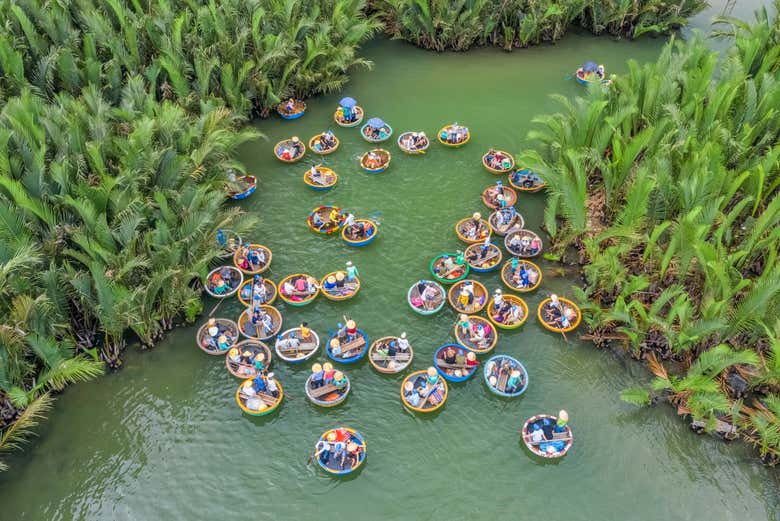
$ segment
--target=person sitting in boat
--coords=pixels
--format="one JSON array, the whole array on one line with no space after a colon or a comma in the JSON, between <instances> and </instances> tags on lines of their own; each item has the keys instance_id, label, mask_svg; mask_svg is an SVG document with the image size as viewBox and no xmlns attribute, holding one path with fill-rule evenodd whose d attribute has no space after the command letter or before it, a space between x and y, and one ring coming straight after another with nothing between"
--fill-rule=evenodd
<instances>
[{"instance_id":1,"label":"person sitting in boat","mask_svg":"<svg viewBox=\"0 0 780 521\"><path fill-rule=\"evenodd\" d=\"M335 372L333 366L329 362L325 362L322 367L323 371L323 385L329 385L334 382ZM333 344L331 341L331 345Z\"/></svg>"},{"instance_id":2,"label":"person sitting in boat","mask_svg":"<svg viewBox=\"0 0 780 521\"><path fill-rule=\"evenodd\" d=\"M253 300L262 304L266 303L268 296L268 292L265 283L264 279L259 275L255 275L253 287Z\"/></svg>"},{"instance_id":3,"label":"person sitting in boat","mask_svg":"<svg viewBox=\"0 0 780 521\"><path fill-rule=\"evenodd\" d=\"M294 292L300 294L297 296L304 295L308 295L308 286L306 277L301 276L294 279Z\"/></svg>"},{"instance_id":4,"label":"person sitting in boat","mask_svg":"<svg viewBox=\"0 0 780 521\"><path fill-rule=\"evenodd\" d=\"M510 394L520 390L523 386L522 373L518 370L514 369L510 374L506 384L505 391Z\"/></svg>"},{"instance_id":5,"label":"person sitting in boat","mask_svg":"<svg viewBox=\"0 0 780 521\"><path fill-rule=\"evenodd\" d=\"M256 394L264 393L267 391L267 387L266 378L262 374L258 374L252 381L252 386Z\"/></svg>"},{"instance_id":6,"label":"person sitting in boat","mask_svg":"<svg viewBox=\"0 0 780 521\"><path fill-rule=\"evenodd\" d=\"M311 369L312 373L312 377L310 383L311 389L316 389L324 385L324 372L321 364L317 363L314 363Z\"/></svg>"},{"instance_id":7,"label":"person sitting in boat","mask_svg":"<svg viewBox=\"0 0 780 521\"><path fill-rule=\"evenodd\" d=\"M323 290L329 293L335 293L336 291L336 278L332 275L331 275L326 278L324 285L323 283Z\"/></svg>"},{"instance_id":8,"label":"person sitting in boat","mask_svg":"<svg viewBox=\"0 0 780 521\"><path fill-rule=\"evenodd\" d=\"M347 387L348 380L342 371L335 371L334 376L333 383L338 389L343 389Z\"/></svg>"},{"instance_id":9,"label":"person sitting in boat","mask_svg":"<svg viewBox=\"0 0 780 521\"><path fill-rule=\"evenodd\" d=\"M499 310L502 306L504 304L504 300L502 291L500 289L496 289L494 293L493 299L493 309L495 310Z\"/></svg>"},{"instance_id":10,"label":"person sitting in boat","mask_svg":"<svg viewBox=\"0 0 780 521\"><path fill-rule=\"evenodd\" d=\"M363 448L360 444L353 442L347 443L347 454L346 463L349 468L353 468L357 466L360 461L360 456L363 452Z\"/></svg>"},{"instance_id":11,"label":"person sitting in boat","mask_svg":"<svg viewBox=\"0 0 780 521\"><path fill-rule=\"evenodd\" d=\"M321 142L323 150L327 150L332 148L336 145L336 140L335 136L331 130L327 130L321 137Z\"/></svg>"},{"instance_id":12,"label":"person sitting in boat","mask_svg":"<svg viewBox=\"0 0 780 521\"><path fill-rule=\"evenodd\" d=\"M332 208L329 214L328 219L327 225L330 226L335 227L339 225L341 215L338 209Z\"/></svg>"},{"instance_id":13,"label":"person sitting in boat","mask_svg":"<svg viewBox=\"0 0 780 521\"><path fill-rule=\"evenodd\" d=\"M566 431L567 425L569 418L566 410L559 411L558 419L555 426L554 431L556 433L561 433Z\"/></svg>"},{"instance_id":14,"label":"person sitting in boat","mask_svg":"<svg viewBox=\"0 0 780 521\"><path fill-rule=\"evenodd\" d=\"M454 144L459 143L459 127L457 122L450 126L448 131L446 139L449 143Z\"/></svg>"},{"instance_id":15,"label":"person sitting in boat","mask_svg":"<svg viewBox=\"0 0 780 521\"><path fill-rule=\"evenodd\" d=\"M417 389L411 381L406 381L404 385L404 398L408 403L414 407L419 407L421 400L420 394Z\"/></svg>"},{"instance_id":16,"label":"person sitting in boat","mask_svg":"<svg viewBox=\"0 0 780 521\"><path fill-rule=\"evenodd\" d=\"M240 364L242 359L242 358L241 354L237 348L233 347L228 352L228 358L231 363L236 364Z\"/></svg>"},{"instance_id":17,"label":"person sitting in boat","mask_svg":"<svg viewBox=\"0 0 780 521\"><path fill-rule=\"evenodd\" d=\"M333 442L329 438L334 433L328 433L326 440L321 440L316 444L314 458L320 460L323 464L327 465L330 459L330 456L333 450L333 443L335 441L335 433L333 436Z\"/></svg>"},{"instance_id":18,"label":"person sitting in boat","mask_svg":"<svg viewBox=\"0 0 780 521\"><path fill-rule=\"evenodd\" d=\"M470 351L466 354L465 359L465 363L468 371L471 371L471 369L479 365L479 363L474 352Z\"/></svg>"},{"instance_id":19,"label":"person sitting in boat","mask_svg":"<svg viewBox=\"0 0 780 521\"><path fill-rule=\"evenodd\" d=\"M342 120L345 122L353 122L355 119L355 115L351 107L343 106L341 106L342 116Z\"/></svg>"},{"instance_id":20,"label":"person sitting in boat","mask_svg":"<svg viewBox=\"0 0 780 521\"><path fill-rule=\"evenodd\" d=\"M456 351L453 346L449 346L442 354L442 357L445 363L451 365L456 365L456 359L457 355Z\"/></svg>"},{"instance_id":21,"label":"person sitting in boat","mask_svg":"<svg viewBox=\"0 0 780 521\"><path fill-rule=\"evenodd\" d=\"M322 219L318 212L314 212L312 215L312 224L317 230L321 231L326 227L326 223Z\"/></svg>"},{"instance_id":22,"label":"person sitting in boat","mask_svg":"<svg viewBox=\"0 0 780 521\"><path fill-rule=\"evenodd\" d=\"M346 323L346 327L347 343L352 342L356 338L358 333L355 321L350 319Z\"/></svg>"},{"instance_id":23,"label":"person sitting in boat","mask_svg":"<svg viewBox=\"0 0 780 521\"><path fill-rule=\"evenodd\" d=\"M296 336L294 332L291 332L289 338L284 338L280 335L277 335L277 344L280 349L297 349L300 345L300 340Z\"/></svg>"},{"instance_id":24,"label":"person sitting in boat","mask_svg":"<svg viewBox=\"0 0 780 521\"><path fill-rule=\"evenodd\" d=\"M265 251L262 249L254 249L250 248L247 255L247 259L253 268L256 267L260 267L265 264L266 258Z\"/></svg>"},{"instance_id":25,"label":"person sitting in boat","mask_svg":"<svg viewBox=\"0 0 780 521\"><path fill-rule=\"evenodd\" d=\"M405 333L404 331L398 339L397 343L398 351L401 353L406 353L410 350L410 345L407 339L406 331Z\"/></svg>"},{"instance_id":26,"label":"person sitting in boat","mask_svg":"<svg viewBox=\"0 0 780 521\"><path fill-rule=\"evenodd\" d=\"M230 287L226 284L225 280L220 277L216 281L212 288L212 292L216 295L224 295L230 291Z\"/></svg>"},{"instance_id":27,"label":"person sitting in boat","mask_svg":"<svg viewBox=\"0 0 780 521\"><path fill-rule=\"evenodd\" d=\"M461 331L461 335L465 337L469 335L471 330L471 323L467 314L460 314L459 317L458 325Z\"/></svg>"},{"instance_id":28,"label":"person sitting in boat","mask_svg":"<svg viewBox=\"0 0 780 521\"><path fill-rule=\"evenodd\" d=\"M285 105L284 109L287 114L291 114L294 112L295 108L295 102L293 98L289 98L285 104Z\"/></svg>"},{"instance_id":29,"label":"person sitting in boat","mask_svg":"<svg viewBox=\"0 0 780 521\"><path fill-rule=\"evenodd\" d=\"M434 305L438 301L440 296L437 287L431 284L426 284L421 296L424 307L426 304L430 305Z\"/></svg>"},{"instance_id":30,"label":"person sitting in boat","mask_svg":"<svg viewBox=\"0 0 780 521\"><path fill-rule=\"evenodd\" d=\"M536 444L540 443L544 441L544 434L541 427L538 423L534 423L533 426L530 438L532 443Z\"/></svg>"}]
</instances>

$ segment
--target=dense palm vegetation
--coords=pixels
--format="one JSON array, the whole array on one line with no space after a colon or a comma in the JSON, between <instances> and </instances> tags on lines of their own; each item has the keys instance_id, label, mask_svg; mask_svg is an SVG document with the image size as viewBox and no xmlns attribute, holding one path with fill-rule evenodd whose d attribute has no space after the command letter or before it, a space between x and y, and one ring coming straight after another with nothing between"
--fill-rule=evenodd
<instances>
[{"instance_id":1,"label":"dense palm vegetation","mask_svg":"<svg viewBox=\"0 0 780 521\"><path fill-rule=\"evenodd\" d=\"M201 309L199 281L220 254L213 237L218 228L244 229L252 220L224 204L225 168L242 168L232 160L236 147L258 134L242 127L250 112L262 112L288 94L305 95L340 88L349 67L368 64L356 56L356 47L374 32L377 23L362 16L362 1L278 1L162 2L2 0L0 8L0 196L0 452L15 448L50 406L52 394L71 382L89 379L118 364L129 332L145 346L152 345L179 315L192 321Z\"/></svg>"},{"instance_id":2,"label":"dense palm vegetation","mask_svg":"<svg viewBox=\"0 0 780 521\"><path fill-rule=\"evenodd\" d=\"M616 1L594 0L572 0L565 2L548 0L374 0L373 5L386 24L389 33L425 48L441 51L446 49L465 50L475 45L491 45L500 46L508 50L560 39L572 24L580 26L596 34L606 33L633 38L647 32L664 33L673 28L685 25L687 17L703 8L707 4L702 0L634 0Z\"/></svg>"},{"instance_id":3,"label":"dense palm vegetation","mask_svg":"<svg viewBox=\"0 0 780 521\"><path fill-rule=\"evenodd\" d=\"M763 12L753 25L725 19L721 25L736 44L721 60L700 37L686 43L670 43L655 64L630 63L630 72L605 91L597 87L574 103L560 97L563 112L535 119L541 127L529 136L538 143L538 152L524 153L521 161L541 173L551 186L545 224L563 258L575 255L584 265L585 286L578 296L586 308L593 341L621 340L636 357L645 358L656 377L651 390L633 389L624 393L627 400L644 403L664 397L709 429L723 431L724 422L739 426L743 437L759 446L766 462L780 461L780 208L780 23Z\"/></svg>"}]
</instances>

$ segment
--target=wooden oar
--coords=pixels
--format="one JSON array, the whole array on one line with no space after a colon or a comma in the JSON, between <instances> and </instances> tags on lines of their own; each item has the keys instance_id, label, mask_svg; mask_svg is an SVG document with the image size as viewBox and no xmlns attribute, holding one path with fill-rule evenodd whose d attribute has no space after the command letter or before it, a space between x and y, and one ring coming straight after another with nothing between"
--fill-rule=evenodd
<instances>
[{"instance_id":1,"label":"wooden oar","mask_svg":"<svg viewBox=\"0 0 780 521\"><path fill-rule=\"evenodd\" d=\"M213 316L213 315L221 304L227 297L220 299L218 303L213 307L208 316L210 317Z\"/></svg>"}]
</instances>

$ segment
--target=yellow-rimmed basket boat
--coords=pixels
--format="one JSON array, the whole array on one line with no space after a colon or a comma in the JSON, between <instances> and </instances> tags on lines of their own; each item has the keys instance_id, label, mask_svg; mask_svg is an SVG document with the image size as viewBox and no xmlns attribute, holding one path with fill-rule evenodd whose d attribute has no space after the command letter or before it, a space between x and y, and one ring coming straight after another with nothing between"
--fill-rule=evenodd
<instances>
[{"instance_id":1,"label":"yellow-rimmed basket boat","mask_svg":"<svg viewBox=\"0 0 780 521\"><path fill-rule=\"evenodd\" d=\"M527 229L518 229L511 230L505 237L504 242L505 247L511 255L523 258L530 258L539 255L542 251L543 247L543 243L539 235L532 231Z\"/></svg>"},{"instance_id":2,"label":"yellow-rimmed basket boat","mask_svg":"<svg viewBox=\"0 0 780 521\"><path fill-rule=\"evenodd\" d=\"M493 350L498 340L498 333L488 319L476 315L472 315L463 320L460 319L455 323L454 330L457 342L478 354L483 354L488 353ZM481 328L484 335L476 336L475 334Z\"/></svg>"},{"instance_id":3,"label":"yellow-rimmed basket boat","mask_svg":"<svg viewBox=\"0 0 780 521\"><path fill-rule=\"evenodd\" d=\"M305 145L296 137L294 136L291 138L283 140L277 143L274 148L274 155L279 160L286 163L294 163L301 160L304 156L306 151Z\"/></svg>"},{"instance_id":4,"label":"yellow-rimmed basket boat","mask_svg":"<svg viewBox=\"0 0 780 521\"><path fill-rule=\"evenodd\" d=\"M298 119L304 115L307 106L303 100L295 99L290 98L293 100L292 106L289 111L287 107L287 102L282 102L277 105L277 112L283 119L290 120Z\"/></svg>"},{"instance_id":5,"label":"yellow-rimmed basket boat","mask_svg":"<svg viewBox=\"0 0 780 521\"><path fill-rule=\"evenodd\" d=\"M468 244L473 244L483 242L486 238L492 234L492 229L488 221L481 218L481 214L476 213L474 216L462 219L456 223L455 230L457 235L460 240ZM475 216L480 218L475 219Z\"/></svg>"},{"instance_id":6,"label":"yellow-rimmed basket boat","mask_svg":"<svg viewBox=\"0 0 780 521\"><path fill-rule=\"evenodd\" d=\"M340 141L335 135L333 136L335 143L331 146L324 148L322 138L327 134L324 132L314 136L309 140L308 145L312 153L320 155L328 155L334 152L338 149L340 145Z\"/></svg>"},{"instance_id":7,"label":"yellow-rimmed basket boat","mask_svg":"<svg viewBox=\"0 0 780 521\"><path fill-rule=\"evenodd\" d=\"M238 300L245 306L249 307L256 304L259 305L263 304L270 305L276 300L278 292L276 285L270 279L262 278L259 282L252 278L245 280L240 287L237 293ZM255 292L255 288L258 284L262 284L264 291Z\"/></svg>"},{"instance_id":8,"label":"yellow-rimmed basket boat","mask_svg":"<svg viewBox=\"0 0 780 521\"><path fill-rule=\"evenodd\" d=\"M239 341L238 325L233 320L222 318L210 319L199 328L196 334L196 341L199 348L207 354L216 356L223 355ZM220 349L218 345L218 339L223 333L226 337L227 349ZM210 327L217 327L217 336L210 335L208 331Z\"/></svg>"},{"instance_id":9,"label":"yellow-rimmed basket boat","mask_svg":"<svg viewBox=\"0 0 780 521\"><path fill-rule=\"evenodd\" d=\"M507 186L501 186L501 191L499 192L499 185L491 185L484 189L481 195L484 204L494 210L499 208L502 206L499 197L498 199L499 193L503 198L506 206L513 206L517 201L517 194L514 189Z\"/></svg>"},{"instance_id":10,"label":"yellow-rimmed basket boat","mask_svg":"<svg viewBox=\"0 0 780 521\"><path fill-rule=\"evenodd\" d=\"M491 322L498 328L510 330L519 328L525 323L528 317L528 307L524 300L518 296L510 294L502 294L503 300L512 306L504 313L500 313L500 309L496 309L493 301L487 307L487 315Z\"/></svg>"},{"instance_id":11,"label":"yellow-rimmed basket boat","mask_svg":"<svg viewBox=\"0 0 780 521\"><path fill-rule=\"evenodd\" d=\"M439 375L435 368L428 368L433 369L433 373L438 377L435 383L431 385L428 381L429 372L425 370L417 371L409 374L403 381L400 388L400 398L404 406L413 411L423 413L428 413L433 412L441 408L444 404L448 396L448 386L444 378ZM415 406L412 397L416 395L419 400ZM407 388L407 382L411 384L411 392Z\"/></svg>"},{"instance_id":12,"label":"yellow-rimmed basket boat","mask_svg":"<svg viewBox=\"0 0 780 521\"><path fill-rule=\"evenodd\" d=\"M488 172L498 175L509 173L514 168L515 164L514 158L508 152L500 150L491 149L482 156L482 164ZM500 167L495 167L490 164L491 155L500 162Z\"/></svg>"},{"instance_id":13,"label":"yellow-rimmed basket boat","mask_svg":"<svg viewBox=\"0 0 780 521\"><path fill-rule=\"evenodd\" d=\"M547 184L540 176L529 169L521 166L519 169L509 175L509 183L516 190L527 193L534 193L546 188Z\"/></svg>"},{"instance_id":14,"label":"yellow-rimmed basket boat","mask_svg":"<svg viewBox=\"0 0 780 521\"><path fill-rule=\"evenodd\" d=\"M270 267L273 255L271 250L266 246L252 242L249 247L241 246L234 252L233 259L235 266L241 270L244 274L254 275L262 273ZM252 262L252 251L256 252L258 263Z\"/></svg>"},{"instance_id":15,"label":"yellow-rimmed basket boat","mask_svg":"<svg viewBox=\"0 0 780 521\"><path fill-rule=\"evenodd\" d=\"M248 308L241 313L238 320L238 326L240 331L243 336L249 339L262 340L267 340L275 337L281 329L283 320L281 314L275 307L268 305L262 305L257 307L260 311L261 315L261 321L256 323L252 322L250 314L253 310ZM265 319L266 316L270 317L270 321Z\"/></svg>"},{"instance_id":16,"label":"yellow-rimmed basket boat","mask_svg":"<svg viewBox=\"0 0 780 521\"><path fill-rule=\"evenodd\" d=\"M303 306L311 303L316 298L320 291L317 279L310 275L301 273L289 275L281 280L278 284L279 294L279 298L287 304L293 306ZM295 290L290 292L285 288L284 284L289 281L295 287L296 280L301 277L305 277L307 284L307 290L303 291Z\"/></svg>"},{"instance_id":17,"label":"yellow-rimmed basket boat","mask_svg":"<svg viewBox=\"0 0 780 521\"><path fill-rule=\"evenodd\" d=\"M491 243L486 245L478 243L468 246L464 253L464 258L469 265L472 271L479 273L491 272L497 269L503 257L503 253L497 245Z\"/></svg>"},{"instance_id":18,"label":"yellow-rimmed basket boat","mask_svg":"<svg viewBox=\"0 0 780 521\"><path fill-rule=\"evenodd\" d=\"M303 177L305 184L312 189L316 191L324 191L329 190L337 184L338 180L338 176L335 171L327 167L316 166L319 176L315 178L311 169L306 170Z\"/></svg>"},{"instance_id":19,"label":"yellow-rimmed basket boat","mask_svg":"<svg viewBox=\"0 0 780 521\"><path fill-rule=\"evenodd\" d=\"M336 124L342 127L348 128L352 128L357 126L361 124L364 118L365 113L362 107L357 105L352 108L355 115L355 119L351 121L346 121L343 116L343 112L340 106L334 113L333 118Z\"/></svg>"},{"instance_id":20,"label":"yellow-rimmed basket boat","mask_svg":"<svg viewBox=\"0 0 780 521\"><path fill-rule=\"evenodd\" d=\"M378 234L378 224L368 219L355 219L353 224L349 226L344 226L341 231L341 236L347 245L354 247L363 247L369 244L375 240Z\"/></svg>"},{"instance_id":21,"label":"yellow-rimmed basket boat","mask_svg":"<svg viewBox=\"0 0 780 521\"><path fill-rule=\"evenodd\" d=\"M363 154L360 160L360 165L366 172L373 173L383 173L388 168L391 161L391 153L384 149L373 149ZM378 159L378 163L374 161L371 155L372 153L376 155Z\"/></svg>"},{"instance_id":22,"label":"yellow-rimmed basket boat","mask_svg":"<svg viewBox=\"0 0 780 521\"><path fill-rule=\"evenodd\" d=\"M543 273L540 267L536 264L527 260L517 259L517 265L513 269L513 260L507 261L502 267L501 276L502 280L507 287L519 292L529 292L535 290L541 284Z\"/></svg>"},{"instance_id":23,"label":"yellow-rimmed basket boat","mask_svg":"<svg viewBox=\"0 0 780 521\"><path fill-rule=\"evenodd\" d=\"M551 331L556 332L568 333L574 330L580 325L582 318L582 314L578 306L572 301L562 297L557 297L561 306L556 307L552 306L552 298L547 298L540 303L537 312L537 317L542 326ZM565 317L565 322L561 319Z\"/></svg>"},{"instance_id":24,"label":"yellow-rimmed basket boat","mask_svg":"<svg viewBox=\"0 0 780 521\"><path fill-rule=\"evenodd\" d=\"M413 359L414 352L411 344L405 351L398 348L399 337L391 336L387 336L374 341L371 345L368 352L369 362L377 372L385 374L393 374L398 373L409 367ZM390 345L395 342L395 345Z\"/></svg>"},{"instance_id":25,"label":"yellow-rimmed basket boat","mask_svg":"<svg viewBox=\"0 0 780 521\"><path fill-rule=\"evenodd\" d=\"M349 299L355 296L361 288L361 282L357 276L352 281L348 281L346 272L339 270L327 274L322 279L320 283L320 290L322 295L329 300L336 301L341 301ZM332 281L329 280L330 277L334 277Z\"/></svg>"},{"instance_id":26,"label":"yellow-rimmed basket boat","mask_svg":"<svg viewBox=\"0 0 780 521\"><path fill-rule=\"evenodd\" d=\"M278 380L274 379L277 389L277 396L275 396L268 391L251 394L246 391L253 383L253 379L246 379L237 389L235 395L236 402L242 411L247 414L254 416L261 416L269 414L276 410L282 402L284 397L284 392L281 384Z\"/></svg>"},{"instance_id":27,"label":"yellow-rimmed basket boat","mask_svg":"<svg viewBox=\"0 0 780 521\"><path fill-rule=\"evenodd\" d=\"M453 284L449 289L448 294L448 303L459 313L471 314L478 313L483 310L489 299L488 292L485 286L476 280L466 279Z\"/></svg>"},{"instance_id":28,"label":"yellow-rimmed basket boat","mask_svg":"<svg viewBox=\"0 0 780 521\"><path fill-rule=\"evenodd\" d=\"M438 141L443 145L452 148L458 148L463 146L469 142L471 135L470 131L468 128L461 126L457 126L454 124L444 126L440 129L437 135ZM455 127L456 134L455 140L451 139L452 134L451 130ZM465 137L463 134L465 130Z\"/></svg>"},{"instance_id":29,"label":"yellow-rimmed basket boat","mask_svg":"<svg viewBox=\"0 0 780 521\"><path fill-rule=\"evenodd\" d=\"M515 228L524 228L525 222L523 216L512 207L507 207L505 208L496 210L489 216L488 221L490 223L493 233L498 236L504 236Z\"/></svg>"},{"instance_id":30,"label":"yellow-rimmed basket boat","mask_svg":"<svg viewBox=\"0 0 780 521\"><path fill-rule=\"evenodd\" d=\"M225 361L228 372L237 378L246 379L253 378L262 371L267 371L272 362L272 353L270 348L264 343L258 340L244 340L233 346L237 351L237 356L231 357L232 348L225 356ZM257 368L256 364L257 356L261 355L262 370Z\"/></svg>"}]
</instances>

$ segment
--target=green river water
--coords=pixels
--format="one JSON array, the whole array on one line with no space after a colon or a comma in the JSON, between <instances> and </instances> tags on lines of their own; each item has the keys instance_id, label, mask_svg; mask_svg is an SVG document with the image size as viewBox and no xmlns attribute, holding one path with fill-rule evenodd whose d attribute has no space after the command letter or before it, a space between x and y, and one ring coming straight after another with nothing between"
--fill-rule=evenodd
<instances>
[{"instance_id":1,"label":"green river water","mask_svg":"<svg viewBox=\"0 0 780 521\"><path fill-rule=\"evenodd\" d=\"M488 393L480 374L464 384L453 384L445 408L430 417L409 413L399 402L400 376L378 375L366 361L345 368L354 388L346 403L328 411L309 404L302 390L309 366L290 366L274 358L273 369L288 394L282 406L267 418L242 415L233 398L238 381L227 373L223 359L204 355L194 344L195 327L178 328L150 353L129 349L123 369L89 384L69 387L27 451L9 459L13 469L0 475L0 520L165 520L182 519L337 520L520 519L581 520L777 520L779 504L775 474L760 466L749 448L693 434L667 405L639 410L618 400L621 389L649 379L646 369L619 354L597 350L569 335L570 343L540 327L533 316L520 332L501 332L496 351L518 357L528 369L530 385L523 397L508 402ZM435 347L452 340L453 311L448 307L433 317L416 316L405 303L409 284L428 275L428 264L434 255L463 246L454 235L453 223L477 210L487 215L479 193L496 179L481 168L480 156L490 145L519 153L534 116L555 109L550 92L574 96L581 88L567 76L584 60L593 57L617 75L626 70L626 59L653 60L664 41L658 38L627 43L573 33L558 44L509 53L486 48L463 54L432 54L402 43L379 40L368 45L364 53L376 63L373 72L356 72L344 93L311 100L305 118L289 123L273 118L256 126L269 137L245 147L241 158L261 180L260 190L241 206L263 218L252 239L271 247L275 255L269 276L276 281L289 273L306 272L320 277L352 260L360 270L363 286L357 298L340 304L320 298L310 306L295 309L277 302L288 327L306 319L322 337L347 312L374 338L407 332L415 351L414 370L428 367ZM336 129L342 148L324 161L341 176L332 192L313 192L304 186L301 175L312 156L290 167L273 160L272 144L294 134L306 139L332 125L331 114L343 94L354 96L370 115L382 117L395 129L390 170L381 176L360 171L356 158L369 148L356 129ZM357 428L367 437L368 459L359 474L336 480L306 461L321 432L341 424ZM376 214L381 222L379 239L364 249L350 249L338 238L313 235L304 224L308 211L321 204L337 204L361 216ZM519 429L529 415L568 409L576 443L565 459L553 463L539 462L521 445ZM423 129L431 136L453 119L470 127L474 137L463 150L450 150L434 143L425 157L404 156L394 141L402 130ZM532 310L549 291L568 296L575 277L552 276L544 260L545 276L541 289L525 298ZM544 201L539 194L521 196L517 206L532 229L539 230ZM231 298L216 314L236 319L241 306ZM491 290L502 286L497 273L475 276ZM696 17L701 26L713 15Z\"/></svg>"}]
</instances>

